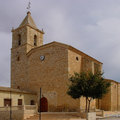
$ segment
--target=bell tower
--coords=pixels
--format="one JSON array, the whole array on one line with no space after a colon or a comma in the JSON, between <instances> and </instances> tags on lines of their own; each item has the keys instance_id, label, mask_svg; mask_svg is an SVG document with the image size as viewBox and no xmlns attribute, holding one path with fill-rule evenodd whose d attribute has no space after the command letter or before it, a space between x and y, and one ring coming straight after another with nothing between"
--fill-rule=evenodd
<instances>
[{"instance_id":1,"label":"bell tower","mask_svg":"<svg viewBox=\"0 0 120 120\"><path fill-rule=\"evenodd\" d=\"M28 62L26 54L32 49L36 47L42 46L43 44L43 34L44 34L43 30L39 30L35 24L34 20L32 19L31 14L30 12L27 12L27 14L23 21L22 22L17 29L12 29L12 40L11 57L11 87L14 88L25 89L27 84L27 66Z\"/></svg>"},{"instance_id":2,"label":"bell tower","mask_svg":"<svg viewBox=\"0 0 120 120\"><path fill-rule=\"evenodd\" d=\"M31 16L31 13L29 12L27 12L27 15L17 29L12 29L12 48L17 48L21 46L27 45L26 53L27 52L29 52L32 48L37 47L43 45L43 35L44 33L42 29L42 31L37 28L34 21L33 20Z\"/></svg>"}]
</instances>

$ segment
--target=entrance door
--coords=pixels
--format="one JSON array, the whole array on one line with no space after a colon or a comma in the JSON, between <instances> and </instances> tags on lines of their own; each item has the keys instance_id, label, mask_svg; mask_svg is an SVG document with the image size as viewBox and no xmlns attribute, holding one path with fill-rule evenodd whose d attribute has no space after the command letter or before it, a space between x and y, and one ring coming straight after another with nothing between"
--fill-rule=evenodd
<instances>
[{"instance_id":1,"label":"entrance door","mask_svg":"<svg viewBox=\"0 0 120 120\"><path fill-rule=\"evenodd\" d=\"M42 98L41 99L41 112L47 112L48 110L48 102L46 98L44 97Z\"/></svg>"}]
</instances>

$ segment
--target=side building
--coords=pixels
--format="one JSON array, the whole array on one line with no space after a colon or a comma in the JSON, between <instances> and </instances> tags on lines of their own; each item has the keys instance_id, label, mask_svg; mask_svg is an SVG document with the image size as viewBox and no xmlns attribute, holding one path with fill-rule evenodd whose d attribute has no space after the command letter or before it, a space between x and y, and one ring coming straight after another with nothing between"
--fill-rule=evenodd
<instances>
[{"instance_id":1,"label":"side building","mask_svg":"<svg viewBox=\"0 0 120 120\"><path fill-rule=\"evenodd\" d=\"M22 90L16 89L5 87L0 87L0 120L8 120L12 118L14 120L22 120L34 115L38 112L36 110L37 102L37 94L35 93Z\"/></svg>"},{"instance_id":2,"label":"side building","mask_svg":"<svg viewBox=\"0 0 120 120\"><path fill-rule=\"evenodd\" d=\"M113 80L107 79L105 79L111 83L111 85L109 89L109 91L102 99L98 100L96 100L96 108L107 111L120 111L120 83Z\"/></svg>"}]
</instances>

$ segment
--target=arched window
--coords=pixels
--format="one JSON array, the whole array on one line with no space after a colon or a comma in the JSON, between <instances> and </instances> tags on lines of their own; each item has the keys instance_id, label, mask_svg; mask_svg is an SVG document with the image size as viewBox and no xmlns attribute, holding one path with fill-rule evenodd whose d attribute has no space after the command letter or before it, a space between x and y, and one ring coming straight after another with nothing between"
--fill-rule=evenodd
<instances>
[{"instance_id":1,"label":"arched window","mask_svg":"<svg viewBox=\"0 0 120 120\"><path fill-rule=\"evenodd\" d=\"M38 36L34 35L34 46L37 46L37 37Z\"/></svg>"},{"instance_id":2,"label":"arched window","mask_svg":"<svg viewBox=\"0 0 120 120\"><path fill-rule=\"evenodd\" d=\"M22 45L21 44L21 35L19 33L18 38L18 46Z\"/></svg>"}]
</instances>

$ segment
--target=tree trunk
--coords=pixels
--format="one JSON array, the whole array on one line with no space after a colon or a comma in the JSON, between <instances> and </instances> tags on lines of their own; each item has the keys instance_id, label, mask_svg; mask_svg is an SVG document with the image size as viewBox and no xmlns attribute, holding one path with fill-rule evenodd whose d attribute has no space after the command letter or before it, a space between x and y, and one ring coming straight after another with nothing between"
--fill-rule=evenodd
<instances>
[{"instance_id":1,"label":"tree trunk","mask_svg":"<svg viewBox=\"0 0 120 120\"><path fill-rule=\"evenodd\" d=\"M98 110L99 108L99 97L98 99Z\"/></svg>"},{"instance_id":2,"label":"tree trunk","mask_svg":"<svg viewBox=\"0 0 120 120\"><path fill-rule=\"evenodd\" d=\"M88 113L90 109L90 103L92 99L91 97L89 100L88 98Z\"/></svg>"},{"instance_id":3,"label":"tree trunk","mask_svg":"<svg viewBox=\"0 0 120 120\"><path fill-rule=\"evenodd\" d=\"M88 111L89 113L90 105L90 100L88 100Z\"/></svg>"}]
</instances>

